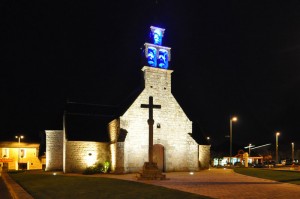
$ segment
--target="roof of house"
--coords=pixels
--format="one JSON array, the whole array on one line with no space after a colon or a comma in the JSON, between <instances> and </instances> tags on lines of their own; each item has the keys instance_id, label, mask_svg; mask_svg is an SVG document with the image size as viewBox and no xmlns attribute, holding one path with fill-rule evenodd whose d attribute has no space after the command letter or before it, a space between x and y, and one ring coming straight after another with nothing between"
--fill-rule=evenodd
<instances>
[{"instance_id":1,"label":"roof of house","mask_svg":"<svg viewBox=\"0 0 300 199\"><path fill-rule=\"evenodd\" d=\"M34 143L22 142L18 143L18 141L14 142L10 141L2 141L4 142L0 142L0 148L39 148L40 144L38 143Z\"/></svg>"}]
</instances>

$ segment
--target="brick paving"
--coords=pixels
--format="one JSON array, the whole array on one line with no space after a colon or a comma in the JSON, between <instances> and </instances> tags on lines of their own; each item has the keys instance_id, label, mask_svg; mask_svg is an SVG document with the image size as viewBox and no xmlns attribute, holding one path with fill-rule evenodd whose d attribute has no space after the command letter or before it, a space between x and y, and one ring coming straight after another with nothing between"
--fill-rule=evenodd
<instances>
[{"instance_id":1,"label":"brick paving","mask_svg":"<svg viewBox=\"0 0 300 199\"><path fill-rule=\"evenodd\" d=\"M259 198L264 199L300 198L300 185L284 183L242 175L234 172L230 169L212 169L203 171L195 172L192 176L187 172L182 172L166 173L166 175L169 180L159 181L139 181L141 182L165 187L193 193L210 197L224 199L255 199ZM125 175L106 175L106 177L136 181L134 174L127 174Z\"/></svg>"}]
</instances>

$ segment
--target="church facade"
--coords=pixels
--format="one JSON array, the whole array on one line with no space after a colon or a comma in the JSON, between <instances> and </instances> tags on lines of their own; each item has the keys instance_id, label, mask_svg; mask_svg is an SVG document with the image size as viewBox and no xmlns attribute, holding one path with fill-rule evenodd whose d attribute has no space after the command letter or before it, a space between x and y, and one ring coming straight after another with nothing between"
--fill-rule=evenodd
<instances>
[{"instance_id":1,"label":"church facade","mask_svg":"<svg viewBox=\"0 0 300 199\"><path fill-rule=\"evenodd\" d=\"M59 131L46 131L46 170L62 170L65 172L76 172L84 170L86 167L99 162L110 161L111 165L111 171L115 173L124 173L137 172L142 169L144 162L148 162L149 138L149 127L147 121L149 118L149 110L141 108L141 104L147 104L150 96L153 97L154 104L160 105L161 109L153 109L153 116L154 121L153 132L153 159L161 170L165 172L180 171L195 171L208 168L210 159L210 145L199 145L192 137L192 123L176 100L171 91L171 76L173 71L168 69L168 63L170 60L170 48L161 46L161 43L164 30L156 27L150 27L153 34L153 44L145 43L145 55L148 66L144 66L142 69L144 80L144 89L125 112L115 119L108 123L109 143L74 141L68 141L65 130ZM158 32L158 42L155 42L157 38L156 32Z\"/></svg>"}]
</instances>

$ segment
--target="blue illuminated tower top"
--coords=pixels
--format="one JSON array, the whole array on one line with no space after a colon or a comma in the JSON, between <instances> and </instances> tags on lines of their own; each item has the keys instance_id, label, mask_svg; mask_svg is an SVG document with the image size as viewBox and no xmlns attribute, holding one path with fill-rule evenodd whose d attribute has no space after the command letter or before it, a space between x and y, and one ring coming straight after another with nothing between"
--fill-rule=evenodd
<instances>
[{"instance_id":1,"label":"blue illuminated tower top","mask_svg":"<svg viewBox=\"0 0 300 199\"><path fill-rule=\"evenodd\" d=\"M145 57L147 65L151 67L157 68L168 69L169 65L169 61L171 60L171 51L170 53L171 48L163 46L162 45L162 41L164 34L165 29L157 27L151 26L150 29L150 37L151 43L145 43Z\"/></svg>"},{"instance_id":2,"label":"blue illuminated tower top","mask_svg":"<svg viewBox=\"0 0 300 199\"><path fill-rule=\"evenodd\" d=\"M162 45L162 40L164 33L165 29L160 28L152 26L150 27L151 31L150 34L150 38L153 44L158 45Z\"/></svg>"}]
</instances>

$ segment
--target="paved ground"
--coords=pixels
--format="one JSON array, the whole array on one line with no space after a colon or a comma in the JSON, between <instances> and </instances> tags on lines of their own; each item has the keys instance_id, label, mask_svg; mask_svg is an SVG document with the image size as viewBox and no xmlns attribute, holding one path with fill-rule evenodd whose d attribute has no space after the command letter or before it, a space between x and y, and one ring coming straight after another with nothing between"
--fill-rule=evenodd
<instances>
[{"instance_id":1,"label":"paved ground","mask_svg":"<svg viewBox=\"0 0 300 199\"><path fill-rule=\"evenodd\" d=\"M10 194L11 195L6 198L3 197L3 199L11 199L9 198L18 199L33 199L33 197L29 194L18 184L13 180L12 179L6 172L2 173L2 179L6 187L4 190L9 191ZM1 196L0 199L2 199L2 195L0 195Z\"/></svg>"},{"instance_id":2,"label":"paved ground","mask_svg":"<svg viewBox=\"0 0 300 199\"><path fill-rule=\"evenodd\" d=\"M165 187L212 197L214 198L227 199L247 199L258 198L265 199L300 198L300 185L297 185L272 181L238 174L229 169L226 170L222 169L212 169L210 170L195 172L193 176L186 172L181 172L167 173L167 177L171 180L161 181L141 181L141 182ZM135 180L135 175L131 174L125 175L106 175L106 177L116 178L118 179Z\"/></svg>"},{"instance_id":3,"label":"paved ground","mask_svg":"<svg viewBox=\"0 0 300 199\"><path fill-rule=\"evenodd\" d=\"M216 198L225 199L250 199L254 198L269 199L298 198L300 197L300 185L298 185L283 183L241 175L236 173L229 169L212 169L193 173L193 175L187 172L175 172L166 174L169 180L159 181L138 181L140 182L175 189ZM110 174L93 175L89 177L106 177L132 181L136 181L136 174L114 175ZM77 176L82 174L61 174L64 175ZM24 195L18 198L23 198L26 196Z\"/></svg>"},{"instance_id":4,"label":"paved ground","mask_svg":"<svg viewBox=\"0 0 300 199\"><path fill-rule=\"evenodd\" d=\"M1 176L0 177L0 198L3 199L12 199L12 198L6 186L5 185L5 184Z\"/></svg>"}]
</instances>

